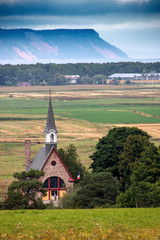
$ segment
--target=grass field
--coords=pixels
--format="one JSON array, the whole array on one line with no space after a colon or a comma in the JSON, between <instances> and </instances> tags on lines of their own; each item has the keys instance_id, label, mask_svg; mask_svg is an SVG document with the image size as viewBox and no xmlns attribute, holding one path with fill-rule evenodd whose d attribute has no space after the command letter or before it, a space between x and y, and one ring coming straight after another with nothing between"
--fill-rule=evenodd
<instances>
[{"instance_id":1,"label":"grass field","mask_svg":"<svg viewBox=\"0 0 160 240\"><path fill-rule=\"evenodd\" d=\"M54 210L32 210L0 211L0 239L68 239L138 239L159 239L160 235L159 229L160 225L159 218L160 220L160 208L154 209L98 209L88 210L61 210L56 209ZM59 238L53 238L54 234L58 236L59 234ZM84 234L84 238L82 237L82 233ZM109 238L105 238L105 236L111 237ZM49 237L49 233L52 235Z\"/></svg>"},{"instance_id":2,"label":"grass field","mask_svg":"<svg viewBox=\"0 0 160 240\"><path fill-rule=\"evenodd\" d=\"M58 148L64 148L72 143L77 147L78 153L83 164L88 168L91 163L89 156L93 153L98 139L107 134L110 129L116 126L136 126L149 133L152 137L157 146L160 144L160 94L159 87L141 86L119 86L97 85L77 85L73 86L58 86L52 88L54 101L53 105L58 131ZM0 195L4 195L8 186L13 179L12 176L14 172L24 170L24 139L30 139L34 142L44 142L44 132L48 107L48 91L49 87L11 87L7 88L0 88L0 176ZM32 144L32 158L41 146L41 145Z\"/></svg>"},{"instance_id":3,"label":"grass field","mask_svg":"<svg viewBox=\"0 0 160 240\"><path fill-rule=\"evenodd\" d=\"M119 123L125 124L152 123L160 123L160 98L155 98L149 101L148 103L148 99L125 99L128 101L125 101L120 98L114 99L95 99L83 100L61 101L56 101L53 103L55 116L56 115L62 118L68 118L84 120L89 122L102 123L118 124ZM7 99L1 98L0 101L1 102L0 109L0 116L1 120L6 120L35 119L42 119L46 118L48 101L44 100L31 100L11 99Z\"/></svg>"},{"instance_id":4,"label":"grass field","mask_svg":"<svg viewBox=\"0 0 160 240\"><path fill-rule=\"evenodd\" d=\"M160 105L159 98L155 98L148 102L147 103L148 99L132 99L134 98L126 99L116 98L117 99L111 98L113 99L100 99L80 100L75 100L68 102L57 104L55 104L55 114L56 114L62 117L66 117L88 121L90 122L115 124L120 123L128 124L135 123L160 123Z\"/></svg>"}]
</instances>

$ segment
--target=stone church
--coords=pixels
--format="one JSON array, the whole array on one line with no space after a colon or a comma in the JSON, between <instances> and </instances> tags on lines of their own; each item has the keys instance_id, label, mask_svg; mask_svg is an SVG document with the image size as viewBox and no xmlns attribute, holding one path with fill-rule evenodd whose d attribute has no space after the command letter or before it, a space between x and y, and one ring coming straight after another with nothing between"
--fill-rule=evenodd
<instances>
[{"instance_id":1,"label":"stone church","mask_svg":"<svg viewBox=\"0 0 160 240\"><path fill-rule=\"evenodd\" d=\"M26 166L26 170L29 171L30 169L39 170L43 170L45 174L43 178L41 179L44 184L44 187L47 191L47 196L43 198L44 202L46 201L47 202L51 200L56 200L62 197L66 192L66 188L69 187L73 187L73 182L75 181L72 177L70 173L64 163L60 157L57 152L57 133L58 131L56 127L51 100L51 96L50 95L49 100L48 113L46 126L44 131L45 137L45 146L42 146L35 156L31 162L31 141L26 139L25 144L25 152Z\"/></svg>"}]
</instances>

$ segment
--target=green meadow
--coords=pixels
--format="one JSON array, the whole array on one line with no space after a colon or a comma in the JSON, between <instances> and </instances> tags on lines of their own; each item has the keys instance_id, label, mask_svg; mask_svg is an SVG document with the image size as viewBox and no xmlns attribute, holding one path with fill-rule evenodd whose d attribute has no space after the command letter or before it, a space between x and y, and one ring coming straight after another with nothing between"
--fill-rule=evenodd
<instances>
[{"instance_id":1,"label":"green meadow","mask_svg":"<svg viewBox=\"0 0 160 240\"><path fill-rule=\"evenodd\" d=\"M160 98L141 98L137 99L133 98L114 98L108 99L104 99L88 99L64 101L54 101L53 106L55 115L63 118L67 118L78 119L98 123L104 123L116 124L120 123L124 124L153 123L160 123ZM1 120L18 119L45 119L47 113L48 101L44 100L28 99L14 99L0 98L0 108Z\"/></svg>"},{"instance_id":2,"label":"green meadow","mask_svg":"<svg viewBox=\"0 0 160 240\"><path fill-rule=\"evenodd\" d=\"M74 229L81 232L89 233L93 232L95 228L100 228L102 232L109 230L111 231L116 228L117 232L132 232L142 230L148 231L150 229L155 229L160 227L160 211L159 207L154 209L87 209L83 210L79 209L61 209L39 210L26 210L0 211L0 232L1 236L7 234L16 235L19 231L22 237L24 235L29 236L33 236L37 234L43 235L48 229L55 230L60 233L64 233L70 229ZM70 239L76 239L75 237Z\"/></svg>"}]
</instances>

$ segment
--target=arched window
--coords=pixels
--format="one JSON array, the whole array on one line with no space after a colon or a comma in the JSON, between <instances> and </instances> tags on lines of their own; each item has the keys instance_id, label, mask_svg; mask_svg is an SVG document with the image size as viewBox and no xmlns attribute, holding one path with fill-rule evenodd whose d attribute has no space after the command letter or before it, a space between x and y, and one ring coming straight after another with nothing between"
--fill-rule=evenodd
<instances>
[{"instance_id":1,"label":"arched window","mask_svg":"<svg viewBox=\"0 0 160 240\"><path fill-rule=\"evenodd\" d=\"M54 133L50 134L50 141L53 142L54 140L54 134L52 134Z\"/></svg>"},{"instance_id":2,"label":"arched window","mask_svg":"<svg viewBox=\"0 0 160 240\"><path fill-rule=\"evenodd\" d=\"M48 178L44 183L43 187L46 188L48 188Z\"/></svg>"},{"instance_id":3,"label":"arched window","mask_svg":"<svg viewBox=\"0 0 160 240\"><path fill-rule=\"evenodd\" d=\"M45 181L43 187L48 191L49 199L51 199L55 197L55 194L57 198L61 197L65 191L65 184L63 180L61 178L57 177L51 177L46 180Z\"/></svg>"}]
</instances>

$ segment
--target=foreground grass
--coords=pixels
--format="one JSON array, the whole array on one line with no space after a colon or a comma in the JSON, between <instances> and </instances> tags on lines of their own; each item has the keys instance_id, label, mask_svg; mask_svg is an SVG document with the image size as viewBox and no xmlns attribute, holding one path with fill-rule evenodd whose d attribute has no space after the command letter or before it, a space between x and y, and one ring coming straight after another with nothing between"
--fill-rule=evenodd
<instances>
[{"instance_id":1,"label":"foreground grass","mask_svg":"<svg viewBox=\"0 0 160 240\"><path fill-rule=\"evenodd\" d=\"M159 239L160 235L160 229L159 231L160 223L159 221L160 217L160 208L154 209L106 209L70 210L32 210L0 211L0 239Z\"/></svg>"},{"instance_id":2,"label":"foreground grass","mask_svg":"<svg viewBox=\"0 0 160 240\"><path fill-rule=\"evenodd\" d=\"M18 225L18 230L16 234L1 234L0 239L11 240L63 240L130 240L128 239L135 240L141 240L139 239L148 240L156 240L160 239L160 230L156 228L154 229L141 229L132 231L128 231L128 229L114 228L116 229L107 229L106 231L102 231L102 229L98 226L96 226L94 230L90 233L83 232L83 230L79 231L73 228L71 228L65 232L61 233L58 233L57 231L49 229L43 234L39 234L33 235L31 232L31 235L22 233L19 226Z\"/></svg>"}]
</instances>

